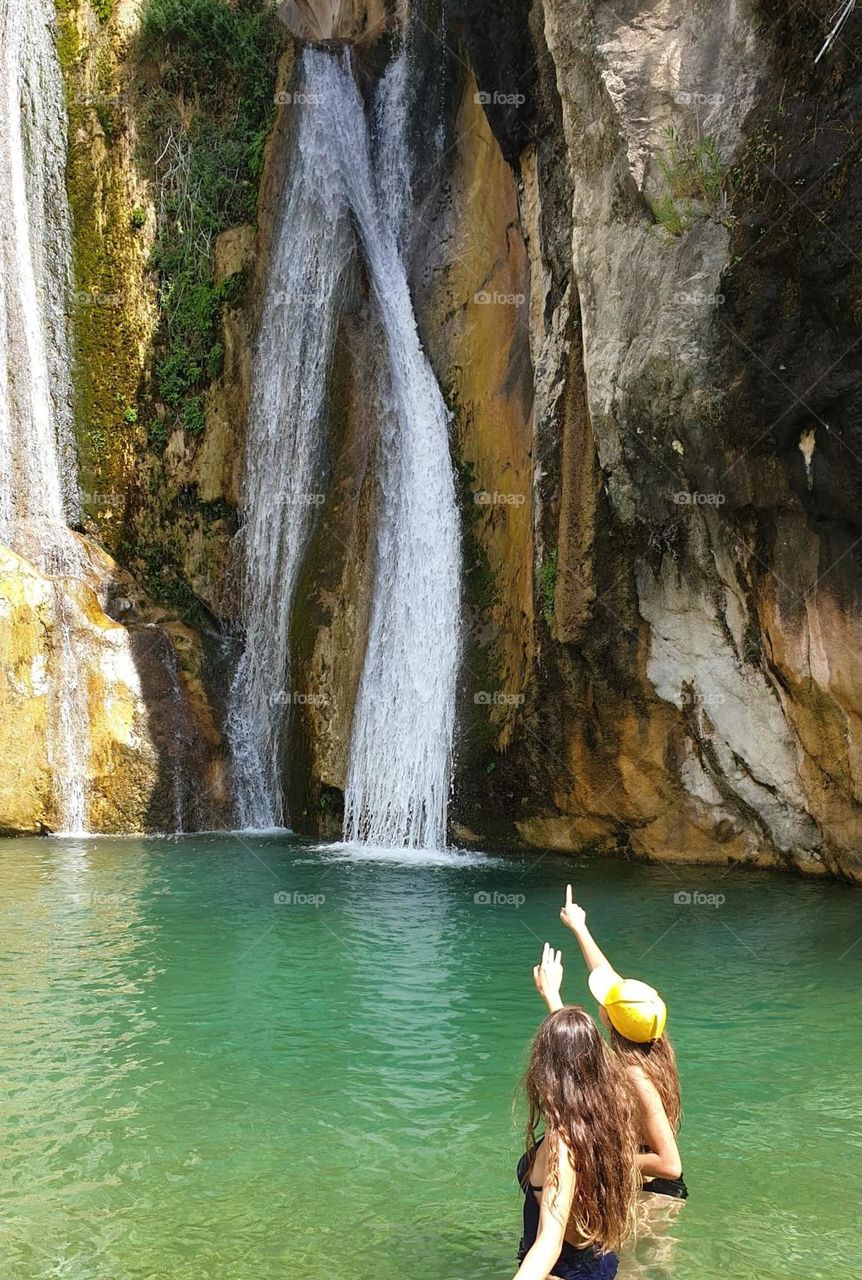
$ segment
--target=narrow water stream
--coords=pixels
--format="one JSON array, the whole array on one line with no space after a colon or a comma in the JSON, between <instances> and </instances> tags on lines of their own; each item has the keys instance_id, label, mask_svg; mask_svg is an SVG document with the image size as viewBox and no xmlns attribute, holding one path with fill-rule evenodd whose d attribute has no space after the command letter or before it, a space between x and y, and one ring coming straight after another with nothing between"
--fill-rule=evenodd
<instances>
[{"instance_id":1,"label":"narrow water stream","mask_svg":"<svg viewBox=\"0 0 862 1280\"><path fill-rule=\"evenodd\" d=\"M53 580L55 641L48 676L51 697L49 754L60 826L71 833L87 829L87 762L89 723L86 681L67 603L68 582L83 576L82 553L67 524L78 515L77 478L72 434L70 373L71 357L66 324L71 282L71 233L65 189L65 148L66 122L61 74L53 41L53 5L44 0L0 0L0 97L4 106L0 118L0 469L0 539Z\"/></svg>"}]
</instances>

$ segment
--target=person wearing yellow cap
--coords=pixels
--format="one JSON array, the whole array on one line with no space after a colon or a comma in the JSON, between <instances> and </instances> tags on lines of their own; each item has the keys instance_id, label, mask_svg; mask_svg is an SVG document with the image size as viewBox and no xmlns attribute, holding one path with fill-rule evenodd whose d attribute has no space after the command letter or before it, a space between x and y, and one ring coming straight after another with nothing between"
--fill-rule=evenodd
<instances>
[{"instance_id":1,"label":"person wearing yellow cap","mask_svg":"<svg viewBox=\"0 0 862 1280\"><path fill-rule=\"evenodd\" d=\"M677 1138L681 1117L681 1094L674 1050L666 1031L667 1007L656 990L641 981L621 977L604 956L587 927L585 910L574 902L570 884L560 918L576 937L588 970L589 989L599 1004L601 1019L610 1030L612 1048L622 1061L635 1098L640 1124L641 1152L638 1158L644 1191L683 1200L689 1195L683 1177ZM534 972L534 980L551 1012L564 1006L560 996L562 969L559 954L547 947L542 963Z\"/></svg>"}]
</instances>

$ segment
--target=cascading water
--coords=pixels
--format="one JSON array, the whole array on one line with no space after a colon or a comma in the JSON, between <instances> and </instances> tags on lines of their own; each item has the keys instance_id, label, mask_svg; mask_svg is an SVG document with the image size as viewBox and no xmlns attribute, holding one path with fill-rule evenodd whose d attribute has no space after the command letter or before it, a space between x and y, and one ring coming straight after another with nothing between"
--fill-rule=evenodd
<instances>
[{"instance_id":1,"label":"cascading water","mask_svg":"<svg viewBox=\"0 0 862 1280\"><path fill-rule=\"evenodd\" d=\"M70 358L65 318L71 275L70 226L64 186L66 125L61 74L52 38L53 6L45 0L0 0L0 87L3 109L0 119L0 461L0 539L38 567L53 582L56 625L51 666L51 736L48 746L60 823L65 831L80 832L86 828L86 746L89 736L86 682L77 662L65 580L82 576L82 554L66 522L77 517L77 485L71 424Z\"/></svg>"},{"instance_id":2,"label":"cascading water","mask_svg":"<svg viewBox=\"0 0 862 1280\"><path fill-rule=\"evenodd\" d=\"M389 412L382 415L378 454L381 495L377 539L375 589L367 650L355 713L345 803L345 838L387 847L439 848L445 843L460 640L460 537L448 435L449 415L418 336L400 245L405 243L410 212L410 165L406 133L405 82L409 65L403 52L382 81L376 115L376 188L369 165L355 166L351 200L389 350ZM358 92L345 62L340 69L348 81L353 110L344 113L339 132L345 163L352 153L369 154Z\"/></svg>"},{"instance_id":3,"label":"cascading water","mask_svg":"<svg viewBox=\"0 0 862 1280\"><path fill-rule=\"evenodd\" d=\"M355 711L345 803L345 838L386 846L437 848L445 843L459 649L460 551L455 489L448 445L448 413L419 339L402 256L410 210L404 102L406 67L402 55L382 81L375 111L375 167L362 99L348 57L307 49L302 61L306 100L298 130L297 156L284 206L280 241L263 318L249 443L243 536L246 645L232 690L230 720L241 825L265 826L284 817L280 783L284 707L273 700L288 679L288 630L294 587L311 524L304 496L320 481L322 412L336 316L337 282L352 248L347 213L353 217L386 343L387 386L378 428L379 497L374 596L366 654ZM280 295L301 294L303 309L278 313Z\"/></svg>"},{"instance_id":4,"label":"cascading water","mask_svg":"<svg viewBox=\"0 0 862 1280\"><path fill-rule=\"evenodd\" d=\"M278 827L285 819L280 772L286 709L290 703L289 626L294 590L324 477L325 454L321 428L329 366L336 328L338 284L351 255L351 233L343 196L343 176L336 167L328 102L317 99L313 84L307 82L300 115L256 350L244 489L244 523L239 542L245 645L230 691L227 724L232 756L237 824L244 829ZM306 72L315 64L312 54L304 55Z\"/></svg>"}]
</instances>

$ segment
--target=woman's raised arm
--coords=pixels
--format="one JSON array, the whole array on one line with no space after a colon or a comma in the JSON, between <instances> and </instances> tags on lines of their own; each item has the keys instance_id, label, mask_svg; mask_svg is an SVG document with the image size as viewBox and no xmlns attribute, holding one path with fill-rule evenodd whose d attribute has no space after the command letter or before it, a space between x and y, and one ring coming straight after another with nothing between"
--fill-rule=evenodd
<instances>
[{"instance_id":1,"label":"woman's raised arm","mask_svg":"<svg viewBox=\"0 0 862 1280\"><path fill-rule=\"evenodd\" d=\"M588 972L592 972L601 967L610 965L608 961L594 940L587 926L585 910L573 901L572 885L568 884L566 894L566 902L560 913L560 919L574 934L579 944Z\"/></svg>"}]
</instances>

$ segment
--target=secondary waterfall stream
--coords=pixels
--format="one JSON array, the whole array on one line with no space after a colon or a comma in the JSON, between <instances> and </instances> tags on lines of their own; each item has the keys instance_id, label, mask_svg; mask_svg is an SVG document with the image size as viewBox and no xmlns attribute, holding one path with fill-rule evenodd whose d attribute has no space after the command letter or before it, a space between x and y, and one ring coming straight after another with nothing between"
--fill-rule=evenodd
<instances>
[{"instance_id":1,"label":"secondary waterfall stream","mask_svg":"<svg viewBox=\"0 0 862 1280\"><path fill-rule=\"evenodd\" d=\"M308 77L287 188L284 195L256 355L246 465L243 527L240 538L245 646L230 691L228 714L238 824L242 829L276 827L286 820L280 779L286 709L290 705L289 628L294 591L324 475L323 417L328 373L337 320L335 304L340 277L350 259L351 235L343 193L344 176L338 170L328 103L317 102L310 72L319 60L328 68L331 58L306 56Z\"/></svg>"},{"instance_id":2,"label":"secondary waterfall stream","mask_svg":"<svg viewBox=\"0 0 862 1280\"><path fill-rule=\"evenodd\" d=\"M337 320L338 282L351 257L355 227L385 341L387 374L377 432L378 509L374 593L366 652L354 717L345 803L345 838L386 846L441 847L445 841L459 649L460 545L446 406L420 343L402 254L410 212L405 100L406 55L402 52L381 82L375 104L373 145L348 54L335 55L309 48L302 56L303 103L257 352L241 541L246 642L231 692L229 722L241 827L269 827L286 819L281 782L286 702L289 706L289 623L297 577L312 526L313 499L326 477L323 432L326 386Z\"/></svg>"},{"instance_id":3,"label":"secondary waterfall stream","mask_svg":"<svg viewBox=\"0 0 862 1280\"><path fill-rule=\"evenodd\" d=\"M81 576L82 553L67 524L77 518L77 479L72 432L69 344L65 325L71 278L71 235L64 183L66 122L61 73L52 39L53 5L41 1L0 0L0 92L3 108L0 118L0 465L0 539L53 581L55 623L51 669L48 673L51 699L49 754L60 826L68 832L85 831L88 724L86 681L76 653L65 581Z\"/></svg>"}]
</instances>

